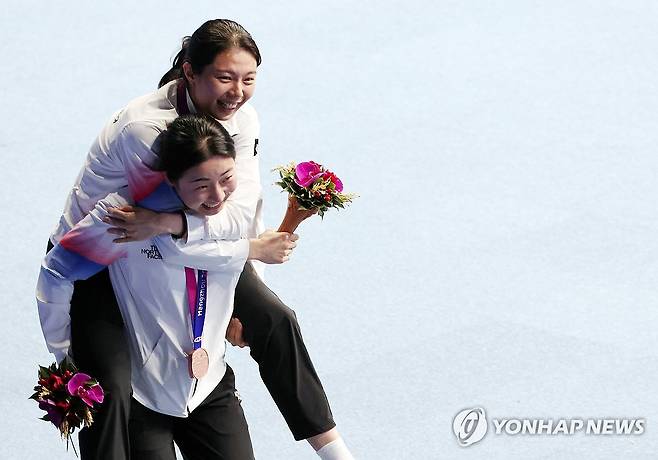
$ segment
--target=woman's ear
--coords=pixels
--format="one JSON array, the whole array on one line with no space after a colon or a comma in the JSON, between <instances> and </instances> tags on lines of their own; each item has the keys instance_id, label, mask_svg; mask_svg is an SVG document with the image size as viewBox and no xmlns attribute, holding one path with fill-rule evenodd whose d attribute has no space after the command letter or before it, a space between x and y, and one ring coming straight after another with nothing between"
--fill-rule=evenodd
<instances>
[{"instance_id":1,"label":"woman's ear","mask_svg":"<svg viewBox=\"0 0 658 460\"><path fill-rule=\"evenodd\" d=\"M193 71L190 63L186 61L182 65L182 67L183 73L187 81L191 83L195 80L195 75Z\"/></svg>"}]
</instances>

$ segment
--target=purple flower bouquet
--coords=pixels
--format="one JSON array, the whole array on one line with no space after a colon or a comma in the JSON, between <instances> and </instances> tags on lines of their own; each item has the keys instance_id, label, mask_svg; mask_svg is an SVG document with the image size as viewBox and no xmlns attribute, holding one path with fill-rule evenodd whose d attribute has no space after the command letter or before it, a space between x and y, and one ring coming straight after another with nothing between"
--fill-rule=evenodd
<instances>
[{"instance_id":1,"label":"purple flower bouquet","mask_svg":"<svg viewBox=\"0 0 658 460\"><path fill-rule=\"evenodd\" d=\"M67 357L58 365L54 363L48 367L39 366L38 382L34 389L34 394L29 398L36 400L40 408L47 413L40 419L53 423L67 443L67 448L71 436L76 428L87 427L93 423L93 416L97 404L101 404L104 399L104 391L96 380L84 373L79 372L72 362Z\"/></svg>"},{"instance_id":2,"label":"purple flower bouquet","mask_svg":"<svg viewBox=\"0 0 658 460\"><path fill-rule=\"evenodd\" d=\"M286 213L278 231L293 233L303 220L316 213L322 217L329 208L344 208L346 204L352 202L356 195L343 193L343 183L335 174L316 162L309 161L296 164L292 163L286 166L279 166L273 170L279 172L280 179L276 184L289 194L289 199Z\"/></svg>"}]
</instances>

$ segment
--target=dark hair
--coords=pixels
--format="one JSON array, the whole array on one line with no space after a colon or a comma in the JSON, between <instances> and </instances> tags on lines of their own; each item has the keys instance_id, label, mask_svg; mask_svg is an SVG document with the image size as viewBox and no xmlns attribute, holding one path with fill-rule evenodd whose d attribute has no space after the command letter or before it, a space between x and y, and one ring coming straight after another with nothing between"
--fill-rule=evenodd
<instances>
[{"instance_id":1,"label":"dark hair","mask_svg":"<svg viewBox=\"0 0 658 460\"><path fill-rule=\"evenodd\" d=\"M184 62L189 62L195 74L201 73L204 67L213 62L217 55L231 48L239 48L249 52L255 59L258 66L262 62L259 50L251 35L238 23L227 19L217 19L207 21L202 25L190 36L183 38L182 47L174 59L172 68L164 74L159 83L158 88L171 81L183 77L182 66Z\"/></svg>"},{"instance_id":2,"label":"dark hair","mask_svg":"<svg viewBox=\"0 0 658 460\"><path fill-rule=\"evenodd\" d=\"M177 118L167 126L166 130L162 132L158 139L159 158L160 162L157 169L164 172L171 182L175 182L189 169L213 157L219 156L235 158L235 151L233 139L219 122L209 116L197 115L186 115Z\"/></svg>"}]
</instances>

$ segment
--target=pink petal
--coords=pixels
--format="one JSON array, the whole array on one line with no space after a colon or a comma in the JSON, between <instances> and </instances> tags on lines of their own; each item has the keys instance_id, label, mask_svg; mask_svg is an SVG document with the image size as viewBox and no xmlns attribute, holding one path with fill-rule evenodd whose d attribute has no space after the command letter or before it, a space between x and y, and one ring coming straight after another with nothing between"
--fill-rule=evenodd
<instances>
[{"instance_id":1,"label":"pink petal","mask_svg":"<svg viewBox=\"0 0 658 460\"><path fill-rule=\"evenodd\" d=\"M343 186L342 182L338 177L334 176L334 178L335 190L338 192L342 192L343 188Z\"/></svg>"},{"instance_id":2,"label":"pink petal","mask_svg":"<svg viewBox=\"0 0 658 460\"><path fill-rule=\"evenodd\" d=\"M300 186L305 188L312 183L312 179L307 177L305 180L301 180L297 178L295 178L295 182Z\"/></svg>"},{"instance_id":3,"label":"pink petal","mask_svg":"<svg viewBox=\"0 0 658 460\"><path fill-rule=\"evenodd\" d=\"M313 184L318 178L322 177L323 173L322 172L318 172L318 173L309 176L303 179L295 179L295 182L299 185L303 187L307 188Z\"/></svg>"},{"instance_id":4,"label":"pink petal","mask_svg":"<svg viewBox=\"0 0 658 460\"><path fill-rule=\"evenodd\" d=\"M91 377L84 373L76 373L69 381L67 384L67 389L70 395L75 396L77 395L80 387L85 383L91 379Z\"/></svg>"},{"instance_id":5,"label":"pink petal","mask_svg":"<svg viewBox=\"0 0 658 460\"><path fill-rule=\"evenodd\" d=\"M308 162L303 162L298 164L295 169L296 175L296 180L297 184L304 187L308 187L315 179L312 177L321 174L321 166L314 162L310 161Z\"/></svg>"},{"instance_id":6,"label":"pink petal","mask_svg":"<svg viewBox=\"0 0 658 460\"><path fill-rule=\"evenodd\" d=\"M297 177L302 178L306 177L310 175L315 174L321 170L318 165L312 162L302 162L296 166L295 170Z\"/></svg>"},{"instance_id":7,"label":"pink petal","mask_svg":"<svg viewBox=\"0 0 658 460\"><path fill-rule=\"evenodd\" d=\"M102 388L99 384L97 384L93 386L88 390L87 391L87 397L94 402L98 403L102 403L104 399L104 392Z\"/></svg>"}]
</instances>

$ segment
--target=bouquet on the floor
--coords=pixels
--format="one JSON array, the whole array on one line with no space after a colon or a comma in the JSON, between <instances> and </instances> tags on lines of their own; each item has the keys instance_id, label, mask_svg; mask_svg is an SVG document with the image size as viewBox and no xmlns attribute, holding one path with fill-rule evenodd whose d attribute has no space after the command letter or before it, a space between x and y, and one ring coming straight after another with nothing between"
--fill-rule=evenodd
<instances>
[{"instance_id":1,"label":"bouquet on the floor","mask_svg":"<svg viewBox=\"0 0 658 460\"><path fill-rule=\"evenodd\" d=\"M87 427L91 426L97 403L101 404L104 399L104 391L98 382L87 374L79 372L72 362L67 357L58 366L55 362L48 367L39 366L38 381L34 389L34 394L29 398L37 401L40 408L47 413L40 419L52 423L59 431L61 435L67 442L67 448L71 436L76 428Z\"/></svg>"},{"instance_id":2,"label":"bouquet on the floor","mask_svg":"<svg viewBox=\"0 0 658 460\"><path fill-rule=\"evenodd\" d=\"M280 180L275 183L289 194L288 206L284 218L278 231L292 233L303 220L316 213L323 217L325 212L330 208L344 208L346 204L351 203L357 195L343 193L343 185L341 181L335 174L316 162L309 161L297 164L291 163L286 166L279 166L273 170L279 172Z\"/></svg>"}]
</instances>

